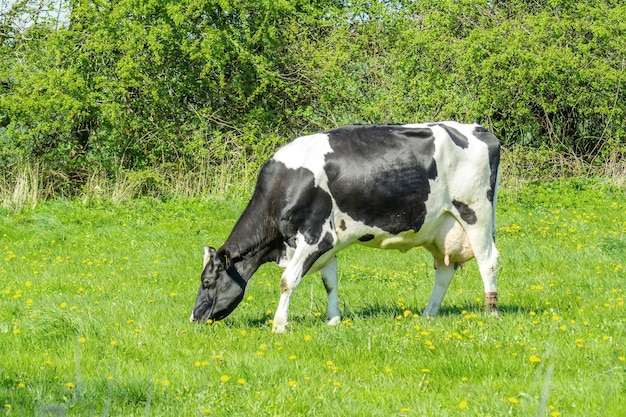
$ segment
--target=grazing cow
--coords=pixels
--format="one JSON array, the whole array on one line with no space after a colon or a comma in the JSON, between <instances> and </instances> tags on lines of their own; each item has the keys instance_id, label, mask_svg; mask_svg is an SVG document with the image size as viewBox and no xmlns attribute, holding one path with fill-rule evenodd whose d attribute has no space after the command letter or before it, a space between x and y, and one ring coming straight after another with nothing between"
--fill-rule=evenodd
<instances>
[{"instance_id":1,"label":"grazing cow","mask_svg":"<svg viewBox=\"0 0 626 417\"><path fill-rule=\"evenodd\" d=\"M423 245L433 256L436 270L434 288L423 314L430 317L437 313L457 267L476 256L484 286L486 309L497 315L496 273L498 254L495 244L495 211L500 151L499 140L482 126L448 122L399 125L352 125L298 138L283 147L262 167L253 196L225 243L219 250L205 248L203 273L191 321L220 320L230 314L242 300L247 283L260 265L274 260L285 269L280 280L280 297L273 323L273 332L284 332L288 322L288 308L292 293L304 275L320 271L328 296L328 325L340 322L336 252L355 243L380 248L406 250Z\"/></svg>"}]
</instances>

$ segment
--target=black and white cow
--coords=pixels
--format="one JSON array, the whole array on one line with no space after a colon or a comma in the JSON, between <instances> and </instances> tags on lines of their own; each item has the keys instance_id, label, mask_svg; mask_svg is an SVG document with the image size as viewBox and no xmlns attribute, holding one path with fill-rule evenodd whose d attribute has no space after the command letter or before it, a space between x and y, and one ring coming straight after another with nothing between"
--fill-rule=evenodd
<instances>
[{"instance_id":1,"label":"black and white cow","mask_svg":"<svg viewBox=\"0 0 626 417\"><path fill-rule=\"evenodd\" d=\"M500 152L499 139L480 125L442 122L438 123L399 125L352 125L298 138L278 150L262 168L252 198L223 246L217 250L205 247L204 268L191 321L220 320L230 314L242 300L247 283L260 265L274 260L285 269L280 282L280 298L273 322L274 332L284 332L288 322L288 309L291 296L304 275L320 271L328 296L328 324L340 323L336 252L355 243L380 248L405 250L422 245L433 254L436 269L434 289L423 314L429 317L437 313L457 267L473 257L477 259L486 295L486 309L497 314L496 274L498 254L495 244L495 209Z\"/></svg>"}]
</instances>

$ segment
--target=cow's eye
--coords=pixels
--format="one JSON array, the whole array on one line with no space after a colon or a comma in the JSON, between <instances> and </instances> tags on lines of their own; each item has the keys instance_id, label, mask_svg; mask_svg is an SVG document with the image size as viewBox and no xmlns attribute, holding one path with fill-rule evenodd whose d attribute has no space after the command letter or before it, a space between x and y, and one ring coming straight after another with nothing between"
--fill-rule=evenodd
<instances>
[{"instance_id":1,"label":"cow's eye","mask_svg":"<svg viewBox=\"0 0 626 417\"><path fill-rule=\"evenodd\" d=\"M212 277L207 277L202 279L202 286L205 288L211 288L215 286L217 281L216 278Z\"/></svg>"}]
</instances>

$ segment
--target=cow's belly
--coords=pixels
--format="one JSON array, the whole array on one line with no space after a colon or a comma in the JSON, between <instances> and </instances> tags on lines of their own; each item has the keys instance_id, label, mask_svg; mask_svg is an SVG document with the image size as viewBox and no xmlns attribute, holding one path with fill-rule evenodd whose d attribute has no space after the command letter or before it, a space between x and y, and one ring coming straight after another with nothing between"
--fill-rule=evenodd
<instances>
[{"instance_id":1,"label":"cow's belly","mask_svg":"<svg viewBox=\"0 0 626 417\"><path fill-rule=\"evenodd\" d=\"M339 241L357 243L371 247L385 249L395 249L403 252L415 247L424 247L431 252L434 258L440 261L461 264L475 257L467 235L459 222L449 213L443 213L435 219L425 223L419 232L411 230L395 234L391 234L375 227L369 227L365 225L352 223L347 227L347 221L339 224L346 226L337 228L337 234Z\"/></svg>"}]
</instances>

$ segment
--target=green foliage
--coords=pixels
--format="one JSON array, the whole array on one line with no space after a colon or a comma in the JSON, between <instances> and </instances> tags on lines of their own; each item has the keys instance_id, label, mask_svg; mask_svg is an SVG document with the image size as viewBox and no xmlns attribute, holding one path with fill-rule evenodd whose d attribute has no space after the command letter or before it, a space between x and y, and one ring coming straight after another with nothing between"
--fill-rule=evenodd
<instances>
[{"instance_id":1,"label":"green foliage","mask_svg":"<svg viewBox=\"0 0 626 417\"><path fill-rule=\"evenodd\" d=\"M318 275L304 278L292 299L290 332L280 335L271 334L271 320L279 294L280 268L268 264L259 270L248 286L245 299L230 317L213 326L189 324L188 320L199 283L203 244L222 244L245 205L245 197L217 199L136 199L116 205L104 200L78 201L49 201L15 215L0 214L0 415L137 416L252 415L387 416L394 415L491 416L621 415L626 384L626 345L624 297L626 202L624 191L593 181L571 180L527 185L515 191L501 190L498 216L499 290L503 314L499 319L482 314L483 286L474 260L458 271L445 299L440 316L430 319L419 317L433 286L432 259L424 249L403 253L354 246L339 253L340 304L344 321L333 328L324 323L326 296Z\"/></svg>"},{"instance_id":2,"label":"green foliage","mask_svg":"<svg viewBox=\"0 0 626 417\"><path fill-rule=\"evenodd\" d=\"M278 145L299 134L351 123L381 123L449 119L478 121L490 127L509 147L526 146L575 155L585 162L600 165L608 159L621 161L626 153L624 88L626 63L626 6L615 0L576 2L567 0L494 2L478 0L339 2L335 0L314 1L154 0L95 2L69 0L59 16L43 11L60 7L34 1L18 2L0 11L0 164L7 173L26 163L39 163L43 172L59 173L67 178L67 191L87 182L94 171L104 172L112 179L119 170L193 170L202 165L217 168L237 162L255 169Z\"/></svg>"}]
</instances>

